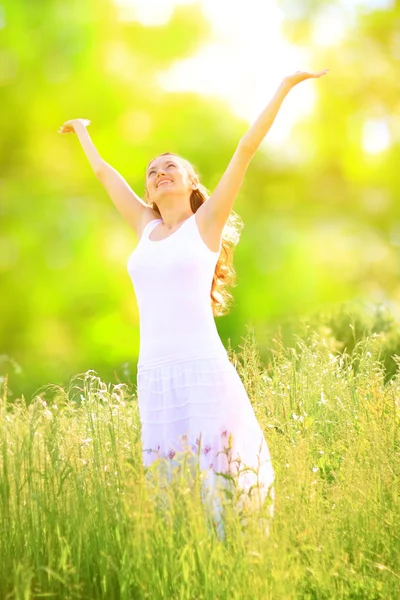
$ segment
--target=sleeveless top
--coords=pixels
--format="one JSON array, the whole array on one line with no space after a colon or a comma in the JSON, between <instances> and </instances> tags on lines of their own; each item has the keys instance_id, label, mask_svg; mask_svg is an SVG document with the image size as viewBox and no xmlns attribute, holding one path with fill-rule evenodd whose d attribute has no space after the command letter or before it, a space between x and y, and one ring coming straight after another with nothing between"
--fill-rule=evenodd
<instances>
[{"instance_id":1,"label":"sleeveless top","mask_svg":"<svg viewBox=\"0 0 400 600\"><path fill-rule=\"evenodd\" d=\"M138 371L183 360L201 358L228 357L218 333L213 316L210 293L213 277L222 246L222 239L218 251L211 251L201 237L194 213L179 226L180 227L167 237L161 240L155 241L149 239L150 233L163 219L155 219L146 224L138 244L129 257L127 263L127 269L133 285L138 304L140 323L140 335Z\"/></svg>"}]
</instances>

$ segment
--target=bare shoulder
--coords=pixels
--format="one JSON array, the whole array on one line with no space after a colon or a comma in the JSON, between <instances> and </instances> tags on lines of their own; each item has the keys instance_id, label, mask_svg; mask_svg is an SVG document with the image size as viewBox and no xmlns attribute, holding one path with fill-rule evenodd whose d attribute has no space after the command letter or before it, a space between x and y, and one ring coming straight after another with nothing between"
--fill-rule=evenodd
<instances>
[{"instance_id":1,"label":"bare shoulder","mask_svg":"<svg viewBox=\"0 0 400 600\"><path fill-rule=\"evenodd\" d=\"M153 220L160 218L159 214L153 209L149 207L143 207L140 214L137 225L136 233L139 241L141 237L144 229L147 224Z\"/></svg>"}]
</instances>

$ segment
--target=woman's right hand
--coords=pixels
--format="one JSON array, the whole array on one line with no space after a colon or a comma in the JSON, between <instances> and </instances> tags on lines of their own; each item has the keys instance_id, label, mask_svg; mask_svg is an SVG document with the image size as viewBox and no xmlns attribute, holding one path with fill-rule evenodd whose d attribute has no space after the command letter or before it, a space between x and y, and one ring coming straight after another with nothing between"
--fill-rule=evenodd
<instances>
[{"instance_id":1,"label":"woman's right hand","mask_svg":"<svg viewBox=\"0 0 400 600\"><path fill-rule=\"evenodd\" d=\"M58 133L62 134L67 133L75 133L75 126L79 123L80 123L85 127L89 126L91 122L91 121L87 119L72 119L67 121L59 128Z\"/></svg>"}]
</instances>

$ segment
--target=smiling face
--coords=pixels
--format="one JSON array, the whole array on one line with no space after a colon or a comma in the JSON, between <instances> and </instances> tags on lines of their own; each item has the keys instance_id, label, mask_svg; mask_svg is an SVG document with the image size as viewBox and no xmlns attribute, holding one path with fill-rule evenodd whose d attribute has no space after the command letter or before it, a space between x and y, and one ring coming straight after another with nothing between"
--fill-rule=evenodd
<instances>
[{"instance_id":1,"label":"smiling face","mask_svg":"<svg viewBox=\"0 0 400 600\"><path fill-rule=\"evenodd\" d=\"M146 190L149 199L157 202L160 198L169 194L180 195L184 196L189 195L193 189L193 181L183 163L178 156L169 154L160 156L152 160L147 169L146 176Z\"/></svg>"}]
</instances>

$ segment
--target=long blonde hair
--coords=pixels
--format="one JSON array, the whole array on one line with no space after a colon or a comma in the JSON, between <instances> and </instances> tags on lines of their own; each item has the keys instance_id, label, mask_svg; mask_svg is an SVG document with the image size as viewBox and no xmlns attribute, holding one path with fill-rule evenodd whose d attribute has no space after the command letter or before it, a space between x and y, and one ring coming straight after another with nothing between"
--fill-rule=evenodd
<instances>
[{"instance_id":1,"label":"long blonde hair","mask_svg":"<svg viewBox=\"0 0 400 600\"><path fill-rule=\"evenodd\" d=\"M230 309L234 299L228 288L236 285L236 273L233 264L233 257L235 248L239 240L244 225L242 219L236 212L232 210L225 225L223 232L222 239L221 251L216 265L210 292L213 316L222 316L228 313ZM195 213L202 204L207 201L210 195L205 186L200 183L199 176L192 165L185 159L176 154L170 152L166 152L152 159L149 164L154 160L160 156L173 155L181 160L188 172L193 182L197 187L191 191L190 204L193 213ZM151 208L161 216L160 210L155 202L149 202L148 190L146 188L146 198Z\"/></svg>"}]
</instances>

